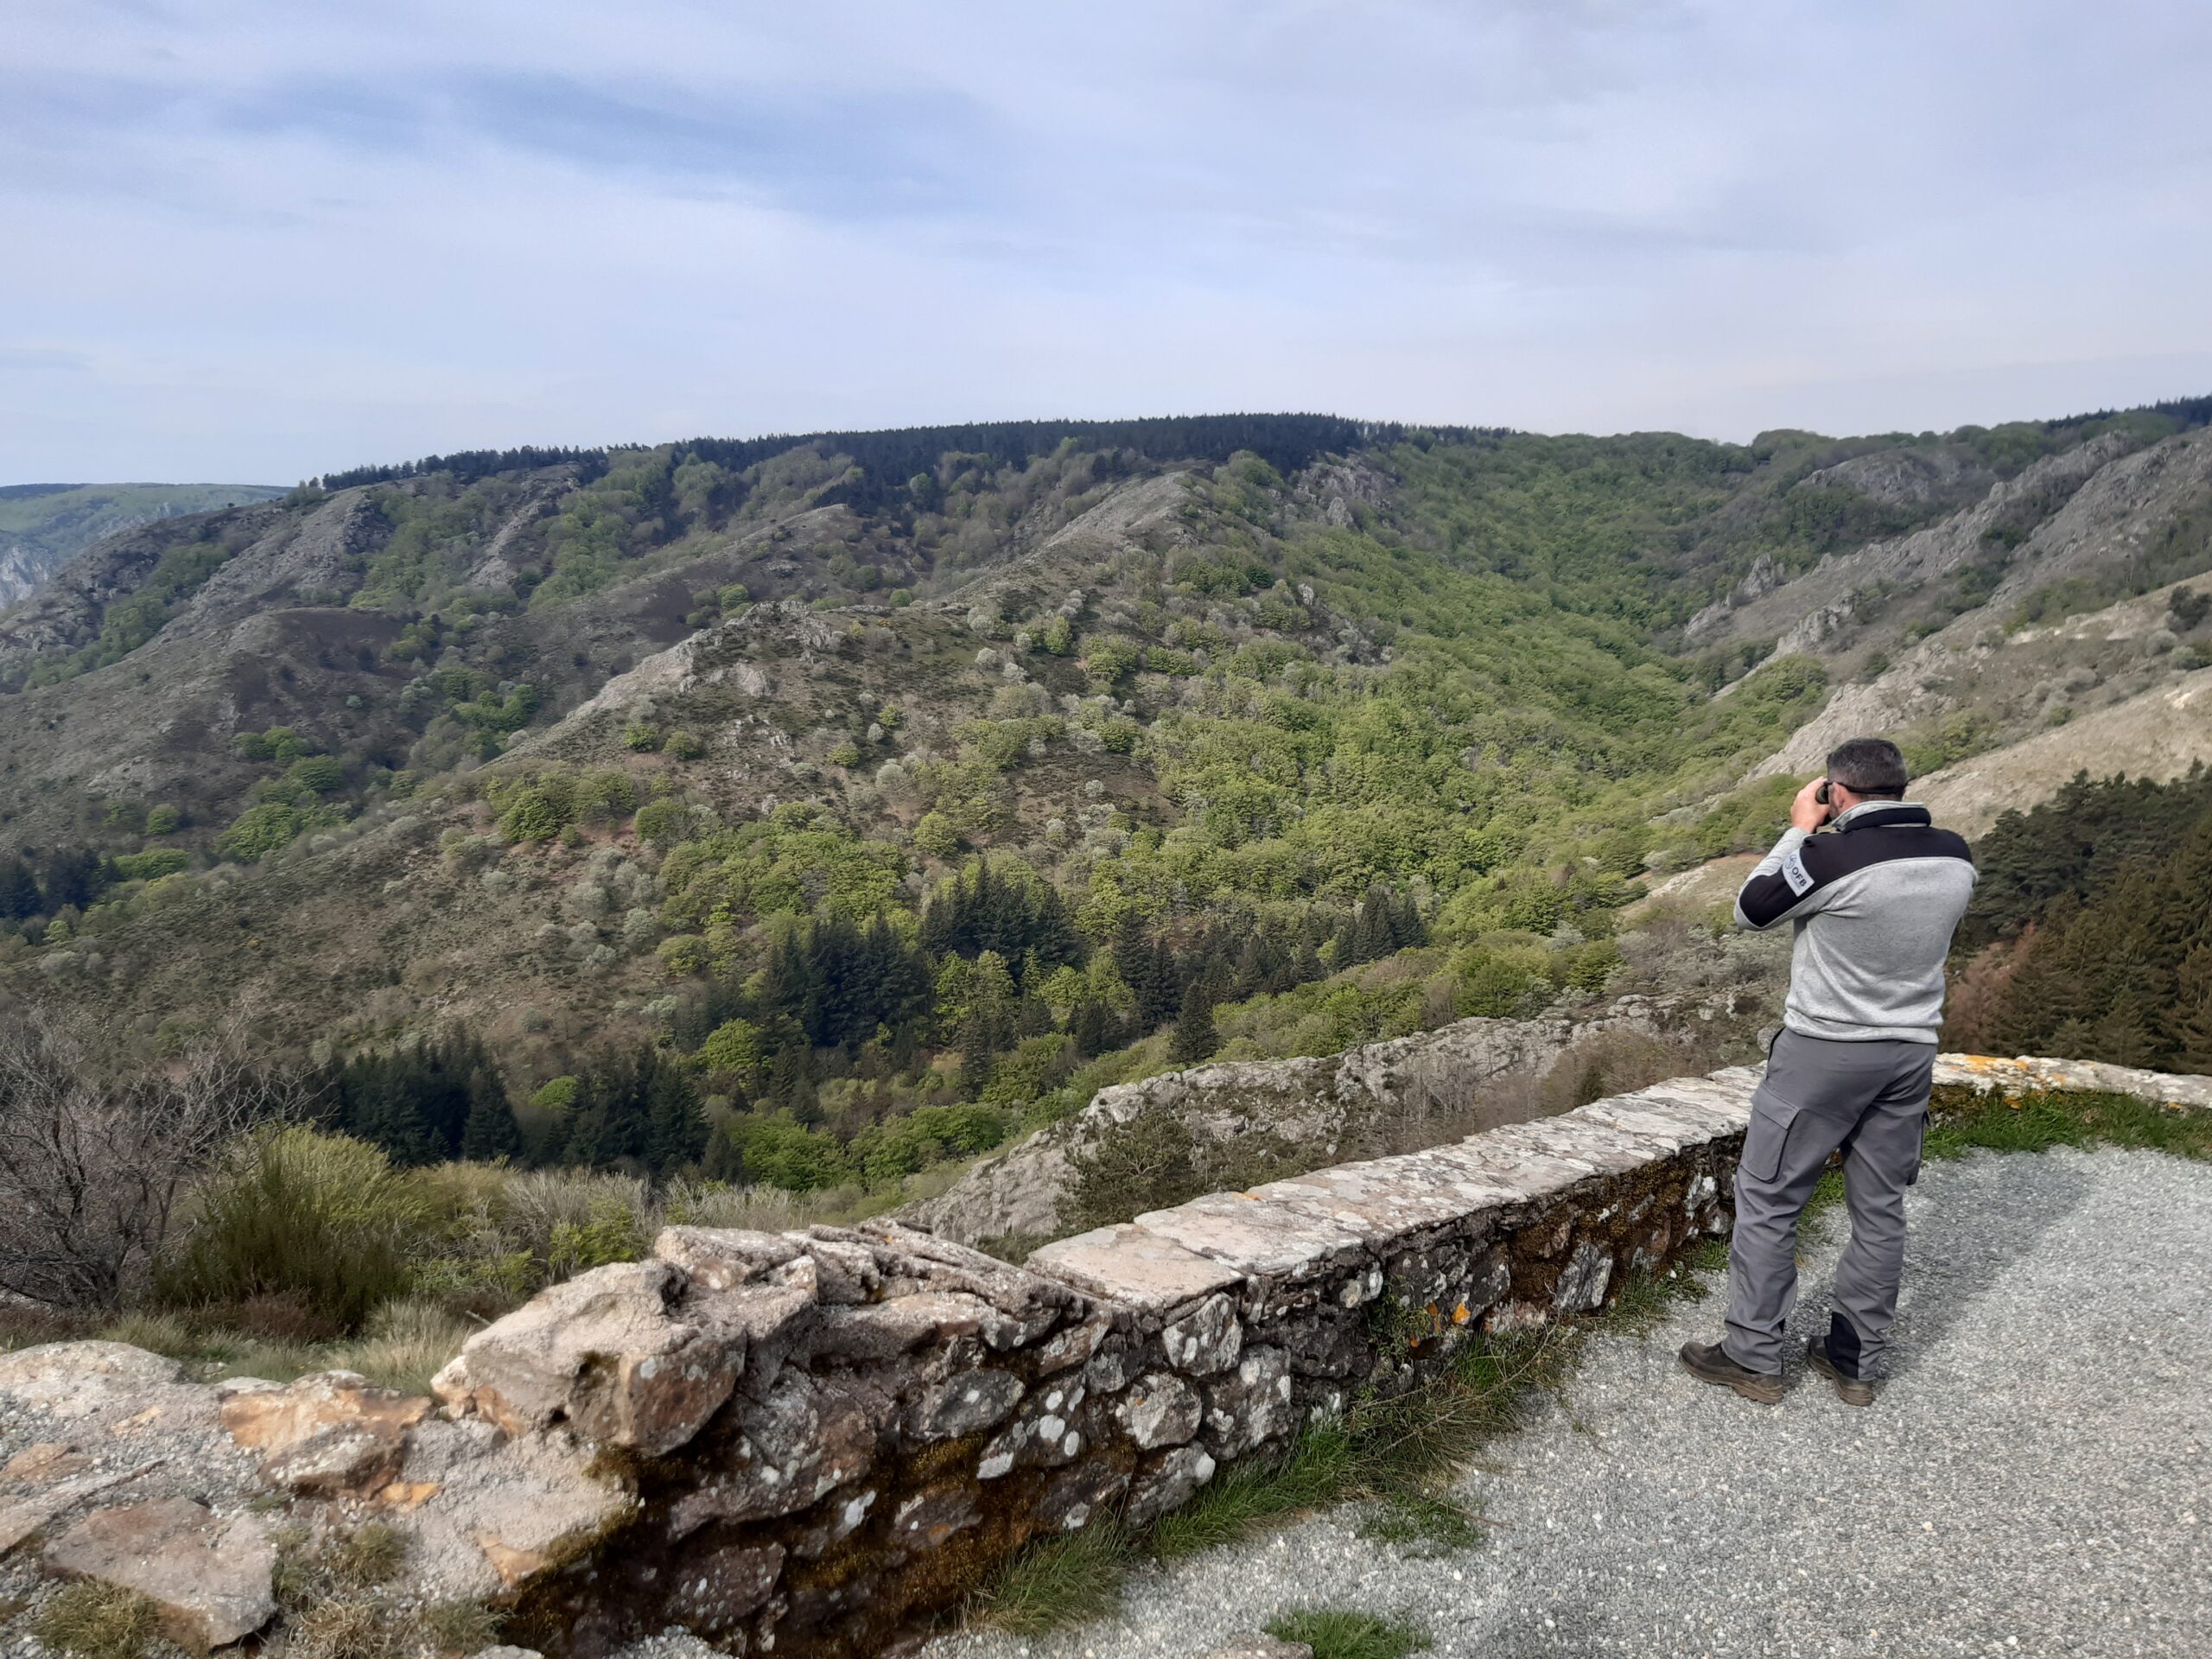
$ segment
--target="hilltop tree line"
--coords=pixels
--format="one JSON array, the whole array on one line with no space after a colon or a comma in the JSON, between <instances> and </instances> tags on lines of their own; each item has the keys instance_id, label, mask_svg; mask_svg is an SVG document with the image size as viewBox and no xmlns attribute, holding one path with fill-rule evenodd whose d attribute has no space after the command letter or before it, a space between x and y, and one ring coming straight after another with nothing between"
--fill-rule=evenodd
<instances>
[{"instance_id":1,"label":"hilltop tree line","mask_svg":"<svg viewBox=\"0 0 2212 1659\"><path fill-rule=\"evenodd\" d=\"M1281 473L1294 474L1323 455L1408 439L1413 429L1316 414L1230 414L1105 421L1017 421L874 431L779 435L746 440L698 438L673 445L670 467L698 459L738 473L795 448L810 445L851 458L861 475L831 497L865 512L898 505L911 477L933 471L948 453L974 456L1000 466L1021 466L1072 441L1084 449L1122 450L1154 463L1201 461L1218 465L1242 451L1258 454ZM329 490L447 473L465 484L507 471L565 464L579 467L583 483L602 475L618 458L640 452L632 448L576 449L531 448L436 454L408 463L366 466L326 474L315 482ZM1487 429L1421 429L1457 441L1493 434Z\"/></svg>"}]
</instances>

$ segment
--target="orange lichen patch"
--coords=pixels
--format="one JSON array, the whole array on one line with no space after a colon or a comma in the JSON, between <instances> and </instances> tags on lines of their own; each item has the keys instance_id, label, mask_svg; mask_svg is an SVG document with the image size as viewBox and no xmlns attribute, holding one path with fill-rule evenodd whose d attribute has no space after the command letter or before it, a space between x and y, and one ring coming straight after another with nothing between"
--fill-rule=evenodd
<instances>
[{"instance_id":1,"label":"orange lichen patch","mask_svg":"<svg viewBox=\"0 0 2212 1659\"><path fill-rule=\"evenodd\" d=\"M141 1412L112 1425L110 1433L118 1436L136 1433L161 1417L163 1414L160 1407L150 1407Z\"/></svg>"},{"instance_id":2,"label":"orange lichen patch","mask_svg":"<svg viewBox=\"0 0 2212 1659\"><path fill-rule=\"evenodd\" d=\"M531 1577L550 1564L550 1557L543 1550L511 1548L494 1536L479 1533L474 1540L505 1585L512 1587Z\"/></svg>"},{"instance_id":3,"label":"orange lichen patch","mask_svg":"<svg viewBox=\"0 0 2212 1659\"><path fill-rule=\"evenodd\" d=\"M302 1378L283 1389L240 1394L223 1402L219 1419L234 1442L242 1447L276 1452L296 1445L325 1430L336 1427L359 1428L396 1444L402 1434L427 1414L433 1402L428 1398L378 1388L346 1373L330 1372Z\"/></svg>"},{"instance_id":4,"label":"orange lichen patch","mask_svg":"<svg viewBox=\"0 0 2212 1659\"><path fill-rule=\"evenodd\" d=\"M73 1446L60 1442L38 1442L24 1448L0 1467L0 1479L27 1484L38 1484L73 1473L85 1465L86 1460Z\"/></svg>"},{"instance_id":5,"label":"orange lichen patch","mask_svg":"<svg viewBox=\"0 0 2212 1659\"><path fill-rule=\"evenodd\" d=\"M437 1493L441 1484L435 1482L409 1482L394 1480L375 1493L375 1501L404 1511L415 1510Z\"/></svg>"},{"instance_id":6,"label":"orange lichen patch","mask_svg":"<svg viewBox=\"0 0 2212 1659\"><path fill-rule=\"evenodd\" d=\"M1463 1326L1469 1323L1472 1317L1471 1310L1465 1301L1461 1301L1455 1306L1452 1317L1452 1324L1457 1326Z\"/></svg>"}]
</instances>

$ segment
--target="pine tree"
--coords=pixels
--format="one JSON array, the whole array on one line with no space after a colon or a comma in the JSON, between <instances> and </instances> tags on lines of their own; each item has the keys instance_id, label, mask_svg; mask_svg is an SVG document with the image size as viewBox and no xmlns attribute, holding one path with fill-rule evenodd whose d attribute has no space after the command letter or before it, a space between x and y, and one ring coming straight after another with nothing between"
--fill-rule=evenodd
<instances>
[{"instance_id":1,"label":"pine tree","mask_svg":"<svg viewBox=\"0 0 2212 1659\"><path fill-rule=\"evenodd\" d=\"M967 1001L955 1040L963 1058L963 1076L970 1087L980 1086L995 1057L1013 1045L1017 1014L1017 998L1003 959L995 951L984 951L976 959Z\"/></svg>"},{"instance_id":2,"label":"pine tree","mask_svg":"<svg viewBox=\"0 0 2212 1659\"><path fill-rule=\"evenodd\" d=\"M0 922L21 920L41 912L42 895L32 870L19 856L0 861Z\"/></svg>"},{"instance_id":3,"label":"pine tree","mask_svg":"<svg viewBox=\"0 0 2212 1659\"><path fill-rule=\"evenodd\" d=\"M382 1147L397 1164L422 1165L435 1161L440 1152L417 1109L403 1061L394 1056L364 1056L348 1062L341 1073L342 1105L339 1122L343 1131Z\"/></svg>"},{"instance_id":4,"label":"pine tree","mask_svg":"<svg viewBox=\"0 0 2212 1659\"><path fill-rule=\"evenodd\" d=\"M644 1100L646 1124L645 1158L653 1174L664 1178L700 1160L707 1146L708 1128L696 1091L690 1074L671 1057L657 1054L645 1087Z\"/></svg>"},{"instance_id":5,"label":"pine tree","mask_svg":"<svg viewBox=\"0 0 2212 1659\"><path fill-rule=\"evenodd\" d=\"M2212 935L2193 947L2177 973L2177 998L2167 1018L2167 1038L2177 1069L2200 1074L2212 1073Z\"/></svg>"},{"instance_id":6,"label":"pine tree","mask_svg":"<svg viewBox=\"0 0 2212 1659\"><path fill-rule=\"evenodd\" d=\"M646 1087L658 1058L650 1046L632 1053L615 1053L603 1057L579 1092L577 1112L567 1153L569 1162L603 1169L644 1160L647 1141Z\"/></svg>"},{"instance_id":7,"label":"pine tree","mask_svg":"<svg viewBox=\"0 0 2212 1659\"><path fill-rule=\"evenodd\" d=\"M80 909L89 906L99 894L103 861L99 855L86 848L59 850L48 859L44 883L44 904L50 912L70 907Z\"/></svg>"},{"instance_id":8,"label":"pine tree","mask_svg":"<svg viewBox=\"0 0 2212 1659\"><path fill-rule=\"evenodd\" d=\"M1141 919L1133 910L1125 913L1116 931L1112 947L1112 958L1121 978L1135 995L1141 982L1148 975L1152 949Z\"/></svg>"},{"instance_id":9,"label":"pine tree","mask_svg":"<svg viewBox=\"0 0 2212 1659\"><path fill-rule=\"evenodd\" d=\"M481 1068L471 1074L468 1089L470 1103L459 1147L460 1156L469 1160L486 1162L518 1156L522 1147L520 1130L504 1086L492 1071Z\"/></svg>"},{"instance_id":10,"label":"pine tree","mask_svg":"<svg viewBox=\"0 0 2212 1659\"><path fill-rule=\"evenodd\" d=\"M1077 1058L1087 1060L1108 1052L1120 1044L1119 1023L1109 1007L1096 999L1086 998L1071 1010L1067 1028Z\"/></svg>"},{"instance_id":11,"label":"pine tree","mask_svg":"<svg viewBox=\"0 0 2212 1659\"><path fill-rule=\"evenodd\" d=\"M1202 983L1194 983L1185 995L1171 1038L1171 1056L1179 1065L1190 1065L1208 1059L1221 1045L1213 1018L1213 1005Z\"/></svg>"},{"instance_id":12,"label":"pine tree","mask_svg":"<svg viewBox=\"0 0 2212 1659\"><path fill-rule=\"evenodd\" d=\"M1174 949L1164 940L1154 940L1142 985L1135 988L1138 997L1140 1022L1144 1031L1154 1030L1178 1012L1185 986Z\"/></svg>"}]
</instances>

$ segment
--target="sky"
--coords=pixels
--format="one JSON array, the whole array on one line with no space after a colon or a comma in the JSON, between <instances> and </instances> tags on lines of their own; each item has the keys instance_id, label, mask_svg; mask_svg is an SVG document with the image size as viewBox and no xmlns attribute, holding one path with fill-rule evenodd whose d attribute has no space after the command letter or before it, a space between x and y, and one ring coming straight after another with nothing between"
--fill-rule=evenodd
<instances>
[{"instance_id":1,"label":"sky","mask_svg":"<svg viewBox=\"0 0 2212 1659\"><path fill-rule=\"evenodd\" d=\"M456 448L658 440L974 420L1277 410L1560 431L1670 429L1737 441L1777 426L1842 433L1947 429L2212 392L2211 4L2171 0L1517 0L1443 4L1274 0L724 3L352 0L345 6L216 0L0 0L0 480L274 481Z\"/></svg>"}]
</instances>

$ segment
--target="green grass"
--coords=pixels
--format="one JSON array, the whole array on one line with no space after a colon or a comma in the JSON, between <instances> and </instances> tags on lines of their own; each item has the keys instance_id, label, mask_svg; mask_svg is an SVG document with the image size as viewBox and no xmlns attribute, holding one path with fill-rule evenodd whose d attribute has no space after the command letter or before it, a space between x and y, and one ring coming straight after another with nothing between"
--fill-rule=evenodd
<instances>
[{"instance_id":1,"label":"green grass","mask_svg":"<svg viewBox=\"0 0 2212 1659\"><path fill-rule=\"evenodd\" d=\"M1020 1552L978 1597L970 1611L974 1619L1018 1636L1032 1636L1104 1615L1116 1605L1123 1582L1139 1552L1134 1534L1117 1517L1106 1516L1074 1533L1058 1535Z\"/></svg>"},{"instance_id":2,"label":"green grass","mask_svg":"<svg viewBox=\"0 0 2212 1659\"><path fill-rule=\"evenodd\" d=\"M88 1579L64 1586L41 1610L33 1621L33 1632L46 1647L85 1659L138 1659L149 1651L158 1633L158 1612L154 1602L134 1592Z\"/></svg>"},{"instance_id":3,"label":"green grass","mask_svg":"<svg viewBox=\"0 0 2212 1659\"><path fill-rule=\"evenodd\" d=\"M1959 1086L1936 1090L1925 1154L1931 1158L1955 1158L1975 1149L2014 1152L2044 1152L2056 1147L2112 1146L2153 1150L2196 1160L2212 1158L2212 1112L2171 1107L2125 1095L2090 1091L2034 1093L2012 1097Z\"/></svg>"},{"instance_id":4,"label":"green grass","mask_svg":"<svg viewBox=\"0 0 2212 1659\"><path fill-rule=\"evenodd\" d=\"M1315 1659L1399 1659L1432 1646L1429 1637L1414 1625L1357 1611L1342 1609L1308 1609L1285 1615L1268 1624L1268 1632L1281 1641L1305 1643L1312 1648Z\"/></svg>"}]
</instances>

